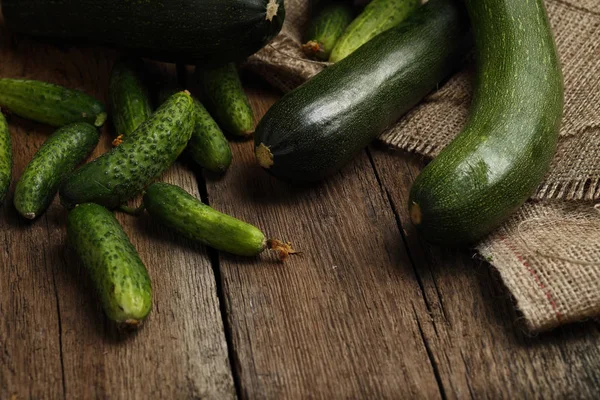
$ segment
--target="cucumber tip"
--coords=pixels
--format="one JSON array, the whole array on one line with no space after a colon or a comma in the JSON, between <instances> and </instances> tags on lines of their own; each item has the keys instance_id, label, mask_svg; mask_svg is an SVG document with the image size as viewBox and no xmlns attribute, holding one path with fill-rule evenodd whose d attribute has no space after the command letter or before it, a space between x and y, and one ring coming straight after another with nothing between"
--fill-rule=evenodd
<instances>
[{"instance_id":1,"label":"cucumber tip","mask_svg":"<svg viewBox=\"0 0 600 400\"><path fill-rule=\"evenodd\" d=\"M270 148L263 143L262 143L256 147L255 151L255 155L258 162L261 167L268 169L274 164L274 158Z\"/></svg>"},{"instance_id":2,"label":"cucumber tip","mask_svg":"<svg viewBox=\"0 0 600 400\"><path fill-rule=\"evenodd\" d=\"M107 119L107 113L104 112L97 115L94 125L99 128L103 126Z\"/></svg>"},{"instance_id":3,"label":"cucumber tip","mask_svg":"<svg viewBox=\"0 0 600 400\"><path fill-rule=\"evenodd\" d=\"M24 213L23 216L27 219L31 220L35 219L37 215L34 213Z\"/></svg>"},{"instance_id":4,"label":"cucumber tip","mask_svg":"<svg viewBox=\"0 0 600 400\"><path fill-rule=\"evenodd\" d=\"M420 207L418 203L414 202L413 201L410 207L410 214L411 222L416 226L421 224L422 220L422 212Z\"/></svg>"}]
</instances>

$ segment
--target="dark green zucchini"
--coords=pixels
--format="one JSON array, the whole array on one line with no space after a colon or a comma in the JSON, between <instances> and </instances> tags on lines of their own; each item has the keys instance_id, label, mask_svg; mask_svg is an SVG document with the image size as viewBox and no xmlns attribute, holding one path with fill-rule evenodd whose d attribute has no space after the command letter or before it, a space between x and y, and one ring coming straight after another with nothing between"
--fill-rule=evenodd
<instances>
[{"instance_id":1,"label":"dark green zucchini","mask_svg":"<svg viewBox=\"0 0 600 400\"><path fill-rule=\"evenodd\" d=\"M80 91L41 81L3 78L0 82L0 106L21 117L56 127L78 122L86 122L99 127L103 125L107 117L104 107L98 100Z\"/></svg>"},{"instance_id":2,"label":"dark green zucchini","mask_svg":"<svg viewBox=\"0 0 600 400\"><path fill-rule=\"evenodd\" d=\"M476 90L467 127L424 170L413 185L409 203L411 218L418 231L429 241L447 244L462 244L471 243L481 238L505 221L534 192L546 173L555 152L563 108L563 81L552 33L542 0L467 0L466 3L472 23L476 42L478 66Z\"/></svg>"},{"instance_id":3,"label":"dark green zucchini","mask_svg":"<svg viewBox=\"0 0 600 400\"><path fill-rule=\"evenodd\" d=\"M270 109L259 124L255 136L256 157L260 165L277 177L291 181L314 181L332 174L354 157L374 138L414 106L456 68L471 45L467 17L460 0L431 0L400 25L379 35L342 61L328 68L300 87L286 95Z\"/></svg>"},{"instance_id":4,"label":"dark green zucchini","mask_svg":"<svg viewBox=\"0 0 600 400\"><path fill-rule=\"evenodd\" d=\"M327 61L335 45L346 29L352 20L354 14L351 4L346 0L335 0L327 3L324 7L318 11L308 28L306 34L306 43L301 47L307 56L316 58L320 60Z\"/></svg>"},{"instance_id":5,"label":"dark green zucchini","mask_svg":"<svg viewBox=\"0 0 600 400\"><path fill-rule=\"evenodd\" d=\"M5 22L10 31L35 36L97 43L129 49L137 54L166 61L208 65L241 60L259 50L281 30L285 15L283 0L179 0L155 1L95 0L2 0L2 8Z\"/></svg>"},{"instance_id":6,"label":"dark green zucchini","mask_svg":"<svg viewBox=\"0 0 600 400\"><path fill-rule=\"evenodd\" d=\"M12 149L10 132L4 116L0 109L0 206L1 206L9 189L12 173Z\"/></svg>"}]
</instances>

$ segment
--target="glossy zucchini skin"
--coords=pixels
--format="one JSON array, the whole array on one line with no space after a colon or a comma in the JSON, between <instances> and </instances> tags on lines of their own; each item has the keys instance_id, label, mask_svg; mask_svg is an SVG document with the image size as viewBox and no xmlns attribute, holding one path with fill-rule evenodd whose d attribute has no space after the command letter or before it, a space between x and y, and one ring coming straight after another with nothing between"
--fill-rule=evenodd
<instances>
[{"instance_id":1,"label":"glossy zucchini skin","mask_svg":"<svg viewBox=\"0 0 600 400\"><path fill-rule=\"evenodd\" d=\"M241 60L259 50L280 31L285 17L284 0L165 0L143 1L109 0L2 0L5 23L10 31L34 36L65 39L103 44L127 49L142 56L173 62L216 64Z\"/></svg>"},{"instance_id":2,"label":"glossy zucchini skin","mask_svg":"<svg viewBox=\"0 0 600 400\"><path fill-rule=\"evenodd\" d=\"M306 37L306 43L301 47L306 55L323 61L327 61L335 45L353 19L354 14L352 6L347 0L336 0L328 2L320 9L311 22L307 30Z\"/></svg>"},{"instance_id":3,"label":"glossy zucchini skin","mask_svg":"<svg viewBox=\"0 0 600 400\"><path fill-rule=\"evenodd\" d=\"M276 177L293 182L317 181L335 173L354 157L374 138L419 102L459 65L471 44L468 21L460 0L431 0L403 23L379 35L342 61L328 68L300 87L286 95L269 110L258 126L255 136L255 150L258 163Z\"/></svg>"},{"instance_id":4,"label":"glossy zucchini skin","mask_svg":"<svg viewBox=\"0 0 600 400\"><path fill-rule=\"evenodd\" d=\"M80 91L70 89L50 83L33 80L2 78L0 82L0 106L21 117L55 127L59 127L77 122L86 122L99 127L103 125L107 117L104 106L96 99Z\"/></svg>"},{"instance_id":5,"label":"glossy zucchini skin","mask_svg":"<svg viewBox=\"0 0 600 400\"><path fill-rule=\"evenodd\" d=\"M11 137L5 117L0 110L0 206L2 205L10 186L12 174L12 150Z\"/></svg>"},{"instance_id":6,"label":"glossy zucchini skin","mask_svg":"<svg viewBox=\"0 0 600 400\"><path fill-rule=\"evenodd\" d=\"M554 156L563 109L563 84L561 71L553 37L542 0L467 0L466 3L473 26L476 44L478 67L476 86L469 120L464 130L423 170L412 187L409 204L412 221L421 235L429 241L450 245L471 244L486 235L508 218L535 190L545 175Z\"/></svg>"}]
</instances>

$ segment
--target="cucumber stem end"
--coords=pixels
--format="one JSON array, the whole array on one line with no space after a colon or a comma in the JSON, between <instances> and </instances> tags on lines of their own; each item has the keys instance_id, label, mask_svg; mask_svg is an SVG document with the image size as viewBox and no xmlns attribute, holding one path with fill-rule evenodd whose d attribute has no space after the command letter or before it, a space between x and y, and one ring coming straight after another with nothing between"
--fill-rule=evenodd
<instances>
[{"instance_id":1,"label":"cucumber stem end","mask_svg":"<svg viewBox=\"0 0 600 400\"><path fill-rule=\"evenodd\" d=\"M285 243L277 239L268 239L267 242L267 249L277 252L280 260L282 262L286 261L290 255L297 255L301 253L293 249L291 242Z\"/></svg>"},{"instance_id":2,"label":"cucumber stem end","mask_svg":"<svg viewBox=\"0 0 600 400\"><path fill-rule=\"evenodd\" d=\"M422 212L420 207L418 203L413 202L410 207L410 214L411 222L416 226L421 224L422 220Z\"/></svg>"}]
</instances>

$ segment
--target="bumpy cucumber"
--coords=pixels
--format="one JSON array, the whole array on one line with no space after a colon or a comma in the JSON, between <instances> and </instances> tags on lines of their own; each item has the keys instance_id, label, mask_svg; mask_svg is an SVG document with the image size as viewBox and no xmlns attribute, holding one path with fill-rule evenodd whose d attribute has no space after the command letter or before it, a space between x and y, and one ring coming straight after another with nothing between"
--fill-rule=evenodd
<instances>
[{"instance_id":1,"label":"bumpy cucumber","mask_svg":"<svg viewBox=\"0 0 600 400\"><path fill-rule=\"evenodd\" d=\"M346 29L351 22L353 17L353 10L347 0L338 1L334 0L323 7L311 22L306 35L306 42L302 47L303 51L309 56L325 61L327 61L335 45Z\"/></svg>"},{"instance_id":2,"label":"bumpy cucumber","mask_svg":"<svg viewBox=\"0 0 600 400\"><path fill-rule=\"evenodd\" d=\"M12 150L10 133L4 116L0 111L0 205L2 204L8 191L10 185L12 173Z\"/></svg>"},{"instance_id":3,"label":"bumpy cucumber","mask_svg":"<svg viewBox=\"0 0 600 400\"><path fill-rule=\"evenodd\" d=\"M78 90L73 90L57 85L41 81L0 78L0 105L18 116L56 127L60 127L74 122L86 122L99 127L103 125L107 117L104 107L98 100Z\"/></svg>"},{"instance_id":4,"label":"bumpy cucumber","mask_svg":"<svg viewBox=\"0 0 600 400\"><path fill-rule=\"evenodd\" d=\"M421 2L420 0L372 0L366 7L362 13L350 24L344 33L339 39L331 53L329 61L334 62L339 62L374 37L383 32L397 25L407 18L412 12L418 8Z\"/></svg>"},{"instance_id":5,"label":"bumpy cucumber","mask_svg":"<svg viewBox=\"0 0 600 400\"><path fill-rule=\"evenodd\" d=\"M466 4L471 18L476 44L478 67L476 86L468 123L462 132L424 169L412 187L409 204L412 221L422 235L432 242L455 245L475 242L498 226L526 201L542 180L554 156L563 109L563 85L560 67L551 29L542 0L467 0Z\"/></svg>"},{"instance_id":6,"label":"bumpy cucumber","mask_svg":"<svg viewBox=\"0 0 600 400\"><path fill-rule=\"evenodd\" d=\"M195 127L187 149L190 155L194 161L204 168L210 171L220 173L225 172L231 164L232 160L232 153L229 144L222 131L212 117L200 102L195 98L194 101Z\"/></svg>"},{"instance_id":7,"label":"bumpy cucumber","mask_svg":"<svg viewBox=\"0 0 600 400\"><path fill-rule=\"evenodd\" d=\"M125 202L138 193L166 170L176 159L185 148L191 136L194 126L193 100L189 92L181 92L172 96L144 123L118 146L102 156L78 169L64 181L60 188L61 203L69 209L80 203L94 202L110 208L114 208Z\"/></svg>"},{"instance_id":8,"label":"bumpy cucumber","mask_svg":"<svg viewBox=\"0 0 600 400\"><path fill-rule=\"evenodd\" d=\"M143 61L138 59L123 59L116 62L111 73L109 89L109 94L111 117L116 130L117 135L124 137L129 135L134 132L137 128L151 116L152 112L148 91L142 77Z\"/></svg>"},{"instance_id":9,"label":"bumpy cucumber","mask_svg":"<svg viewBox=\"0 0 600 400\"><path fill-rule=\"evenodd\" d=\"M77 165L85 159L96 146L99 140L98 130L92 125L85 123L75 123L60 128L51 136L46 141L40 148L26 168L16 186L14 200L15 207L22 216L29 219L34 219L43 213L53 200L63 179L74 170Z\"/></svg>"},{"instance_id":10,"label":"bumpy cucumber","mask_svg":"<svg viewBox=\"0 0 600 400\"><path fill-rule=\"evenodd\" d=\"M254 133L254 116L247 97L242 86L236 66L232 63L217 68L211 69L206 69L196 68L196 75L209 102L207 106L213 111L220 126L228 133L239 136L248 136Z\"/></svg>"},{"instance_id":11,"label":"bumpy cucumber","mask_svg":"<svg viewBox=\"0 0 600 400\"><path fill-rule=\"evenodd\" d=\"M90 203L77 206L68 214L67 228L69 241L73 246L91 277L105 312L109 319L119 324L131 327L138 327L150 312L152 307L152 291L151 282L146 269L138 254L120 225L111 212L99 205Z\"/></svg>"}]
</instances>

